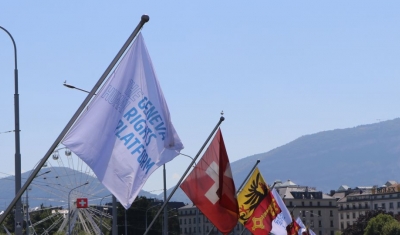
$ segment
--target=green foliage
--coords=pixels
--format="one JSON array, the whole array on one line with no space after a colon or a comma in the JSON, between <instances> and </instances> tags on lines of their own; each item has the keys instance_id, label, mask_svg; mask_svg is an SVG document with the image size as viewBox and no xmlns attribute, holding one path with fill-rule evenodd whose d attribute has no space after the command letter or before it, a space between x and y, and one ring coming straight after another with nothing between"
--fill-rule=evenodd
<instances>
[{"instance_id":1,"label":"green foliage","mask_svg":"<svg viewBox=\"0 0 400 235\"><path fill-rule=\"evenodd\" d=\"M397 220L393 220L387 224L384 225L382 232L382 234L391 235L400 235L400 224Z\"/></svg>"},{"instance_id":2,"label":"green foliage","mask_svg":"<svg viewBox=\"0 0 400 235\"><path fill-rule=\"evenodd\" d=\"M349 226L344 230L343 231L342 235L364 235L364 233L369 221L373 218L381 214L384 214L393 215L391 214L381 210L370 210L372 211L367 211L364 215L360 215L357 220L352 224L354 225Z\"/></svg>"},{"instance_id":3,"label":"green foliage","mask_svg":"<svg viewBox=\"0 0 400 235\"><path fill-rule=\"evenodd\" d=\"M139 234L143 234L146 230L146 214L147 216L147 225L149 226L152 221L160 208L152 199L148 199L145 197L138 197L132 204L132 205L126 212L126 221L127 235ZM168 229L170 234L180 234L178 215L177 217L177 211L167 208L168 212ZM125 209L119 204L118 209L117 221L118 227L118 234L125 234ZM163 213L162 211L150 229L148 233L150 235L157 235L162 234Z\"/></svg>"},{"instance_id":4,"label":"green foliage","mask_svg":"<svg viewBox=\"0 0 400 235\"><path fill-rule=\"evenodd\" d=\"M380 214L375 217L371 219L368 223L367 228L366 226L365 231L364 235L400 235L400 226L399 222L390 215L388 214Z\"/></svg>"}]
</instances>

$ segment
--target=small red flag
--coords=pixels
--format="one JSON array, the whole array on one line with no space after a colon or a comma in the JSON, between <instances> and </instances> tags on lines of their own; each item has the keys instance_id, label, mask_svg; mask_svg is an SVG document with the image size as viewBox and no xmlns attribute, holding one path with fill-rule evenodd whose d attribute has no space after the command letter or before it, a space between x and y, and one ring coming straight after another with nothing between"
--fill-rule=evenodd
<instances>
[{"instance_id":1,"label":"small red flag","mask_svg":"<svg viewBox=\"0 0 400 235\"><path fill-rule=\"evenodd\" d=\"M253 235L262 235L269 234L272 228L272 221L277 217L281 210L271 192L269 188L264 198L255 209L253 213L250 217L245 224L245 226L248 230L252 232Z\"/></svg>"},{"instance_id":2,"label":"small red flag","mask_svg":"<svg viewBox=\"0 0 400 235\"><path fill-rule=\"evenodd\" d=\"M236 192L229 161L221 131L219 128L213 139L203 156L192 171L180 186L182 189L190 199L202 212L219 231L225 234L229 233L236 225L238 221L238 203L236 197Z\"/></svg>"},{"instance_id":3,"label":"small red flag","mask_svg":"<svg viewBox=\"0 0 400 235\"><path fill-rule=\"evenodd\" d=\"M77 198L76 201L77 208L87 208L88 206L88 199L86 198Z\"/></svg>"},{"instance_id":4,"label":"small red flag","mask_svg":"<svg viewBox=\"0 0 400 235\"><path fill-rule=\"evenodd\" d=\"M286 227L287 233L287 235L298 235L298 232L300 229L301 228L295 220L292 220L292 223L290 224Z\"/></svg>"}]
</instances>

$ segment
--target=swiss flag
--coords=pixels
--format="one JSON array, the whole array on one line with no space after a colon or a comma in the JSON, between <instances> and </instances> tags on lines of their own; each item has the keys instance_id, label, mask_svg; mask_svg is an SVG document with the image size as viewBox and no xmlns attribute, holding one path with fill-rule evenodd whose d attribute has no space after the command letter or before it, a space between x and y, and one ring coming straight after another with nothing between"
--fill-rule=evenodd
<instances>
[{"instance_id":1,"label":"swiss flag","mask_svg":"<svg viewBox=\"0 0 400 235\"><path fill-rule=\"evenodd\" d=\"M88 199L86 198L77 198L76 201L77 208L87 208L88 206Z\"/></svg>"},{"instance_id":2,"label":"swiss flag","mask_svg":"<svg viewBox=\"0 0 400 235\"><path fill-rule=\"evenodd\" d=\"M220 128L218 130L208 148L201 159L190 174L180 186L182 189L191 200L220 232L227 234L234 228L238 221L238 203L236 197L236 192L229 161Z\"/></svg>"}]
</instances>

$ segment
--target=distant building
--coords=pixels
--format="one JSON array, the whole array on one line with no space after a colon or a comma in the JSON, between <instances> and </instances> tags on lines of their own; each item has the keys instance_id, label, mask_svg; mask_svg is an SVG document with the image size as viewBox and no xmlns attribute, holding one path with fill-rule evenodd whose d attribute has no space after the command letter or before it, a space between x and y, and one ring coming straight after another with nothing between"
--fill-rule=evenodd
<instances>
[{"instance_id":1,"label":"distant building","mask_svg":"<svg viewBox=\"0 0 400 235\"><path fill-rule=\"evenodd\" d=\"M300 217L304 224L309 227L318 235L334 235L335 231L339 231L337 199L329 195L325 194L321 191L317 191L315 188L306 186L300 186L289 180L283 183L278 181L274 187L279 193L288 209L293 212L294 218Z\"/></svg>"},{"instance_id":2,"label":"distant building","mask_svg":"<svg viewBox=\"0 0 400 235\"><path fill-rule=\"evenodd\" d=\"M209 235L221 234L213 225L195 205L190 204L185 206L178 209L179 222L180 228L180 235L202 235L211 234ZM239 222L230 234L233 235L239 235L245 227ZM242 233L244 235L252 235L248 230Z\"/></svg>"},{"instance_id":3,"label":"distant building","mask_svg":"<svg viewBox=\"0 0 400 235\"><path fill-rule=\"evenodd\" d=\"M331 193L333 197L338 198L339 227L342 231L354 223L360 215L365 214L369 210L376 210L381 209L394 214L400 214L400 185L395 181L387 181L384 185L380 186L355 187L354 189L348 188L349 189L340 188L336 191L332 191Z\"/></svg>"},{"instance_id":4,"label":"distant building","mask_svg":"<svg viewBox=\"0 0 400 235\"><path fill-rule=\"evenodd\" d=\"M334 235L335 231L339 230L338 223L338 214L337 199L333 197L316 190L315 188L304 186L300 186L289 180L285 182L277 182L274 187L283 199L288 209L293 212L295 218L300 217L305 225L307 225L318 235ZM220 234L210 221L192 203L178 209L180 228L180 235L191 235ZM244 226L239 222L230 234L235 235L243 234L246 235L252 234L247 230L242 233Z\"/></svg>"}]
</instances>

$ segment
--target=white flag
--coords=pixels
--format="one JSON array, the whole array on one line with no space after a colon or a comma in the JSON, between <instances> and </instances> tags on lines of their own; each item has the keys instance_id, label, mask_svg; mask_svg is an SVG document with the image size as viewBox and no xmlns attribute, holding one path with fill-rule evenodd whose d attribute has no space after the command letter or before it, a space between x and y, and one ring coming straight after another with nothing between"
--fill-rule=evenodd
<instances>
[{"instance_id":1,"label":"white flag","mask_svg":"<svg viewBox=\"0 0 400 235\"><path fill-rule=\"evenodd\" d=\"M300 217L297 217L296 222L301 228L306 228L306 227L302 221Z\"/></svg>"},{"instance_id":2,"label":"white flag","mask_svg":"<svg viewBox=\"0 0 400 235\"><path fill-rule=\"evenodd\" d=\"M300 217L299 216L296 220L296 222L301 228L298 233L300 235L302 235L302 233L307 231L307 228L302 221ZM317 235L310 229L308 229L310 235Z\"/></svg>"},{"instance_id":3,"label":"white flag","mask_svg":"<svg viewBox=\"0 0 400 235\"><path fill-rule=\"evenodd\" d=\"M89 165L102 183L120 202L124 207L128 209L151 174L158 168L178 155L183 146L172 124L168 108L152 65L148 52L141 34L139 34L135 41L122 59L118 67L113 73L97 95L66 136L62 142L67 147Z\"/></svg>"},{"instance_id":4,"label":"white flag","mask_svg":"<svg viewBox=\"0 0 400 235\"><path fill-rule=\"evenodd\" d=\"M274 189L273 188L272 193L276 201L281 209L281 213L273 220L271 233L278 235L287 235L287 232L286 227L292 222L292 218L289 211L283 201L278 192Z\"/></svg>"}]
</instances>

